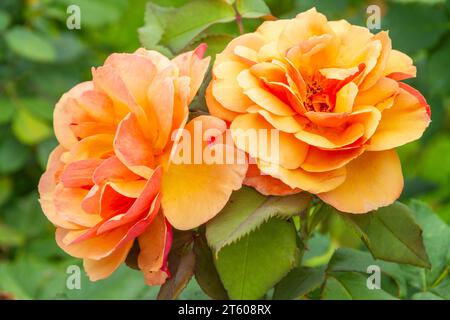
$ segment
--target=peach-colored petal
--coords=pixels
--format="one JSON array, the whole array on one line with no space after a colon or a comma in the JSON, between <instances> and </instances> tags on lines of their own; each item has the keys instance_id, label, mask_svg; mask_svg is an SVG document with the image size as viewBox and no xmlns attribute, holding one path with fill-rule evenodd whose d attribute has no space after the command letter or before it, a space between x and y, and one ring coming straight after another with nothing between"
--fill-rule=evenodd
<instances>
[{"instance_id":1,"label":"peach-colored petal","mask_svg":"<svg viewBox=\"0 0 450 320\"><path fill-rule=\"evenodd\" d=\"M351 161L362 154L364 151L364 147L354 148L346 150L323 150L314 147L310 147L307 155L304 161L300 167L306 171L313 172L324 172L340 168L344 166Z\"/></svg>"},{"instance_id":2,"label":"peach-colored petal","mask_svg":"<svg viewBox=\"0 0 450 320\"><path fill-rule=\"evenodd\" d=\"M81 140L74 145L69 151L63 154L61 158L63 162L68 163L77 161L81 160L92 159L101 159L106 157L110 155L113 151L112 147L112 143L114 136L109 134L98 134L86 138Z\"/></svg>"},{"instance_id":3,"label":"peach-colored petal","mask_svg":"<svg viewBox=\"0 0 450 320\"><path fill-rule=\"evenodd\" d=\"M382 112L382 118L376 131L372 137L366 150L373 151L388 150L402 145L420 138L430 122L427 105L424 105L424 100L420 101L417 97L413 95L404 89L400 89L400 94L394 99L394 104L391 108L387 109Z\"/></svg>"},{"instance_id":4,"label":"peach-colored petal","mask_svg":"<svg viewBox=\"0 0 450 320\"><path fill-rule=\"evenodd\" d=\"M112 253L104 258L97 260L88 259L84 259L83 266L88 276L91 281L97 281L109 277L125 260L133 244L133 241L129 241L128 243L117 249Z\"/></svg>"},{"instance_id":5,"label":"peach-colored petal","mask_svg":"<svg viewBox=\"0 0 450 320\"><path fill-rule=\"evenodd\" d=\"M334 112L338 113L343 112L350 112L352 111L355 99L358 93L358 87L355 83L351 82L349 82L349 83L341 88L338 92L336 96L336 104L334 110Z\"/></svg>"},{"instance_id":6,"label":"peach-colored petal","mask_svg":"<svg viewBox=\"0 0 450 320\"><path fill-rule=\"evenodd\" d=\"M388 99L394 96L398 91L399 86L397 81L393 80L389 78L383 77L369 89L364 91L360 91L357 96L355 102L356 105L368 105L377 106Z\"/></svg>"},{"instance_id":7,"label":"peach-colored petal","mask_svg":"<svg viewBox=\"0 0 450 320\"><path fill-rule=\"evenodd\" d=\"M204 161L198 165L191 161L188 163L171 163L167 170L163 175L162 190L162 206L164 214L170 223L177 229L186 230L196 227L207 221L216 215L224 206L227 202L231 192L240 188L247 169L247 164L234 161L229 164L208 164ZM186 127L186 130L190 131L193 138L193 131L195 127L195 123L205 123L203 129L214 127L220 128L226 126L224 122L216 118L208 116L202 116L193 119ZM213 152L221 152L226 156L230 151L233 155L236 152L234 148L220 144L216 144L209 146L205 146ZM213 125L214 122L218 124Z\"/></svg>"},{"instance_id":8,"label":"peach-colored petal","mask_svg":"<svg viewBox=\"0 0 450 320\"><path fill-rule=\"evenodd\" d=\"M106 66L111 66L126 87L136 103L145 108L148 104L146 92L152 81L156 73L156 67L151 61L143 56L133 54L119 53L114 53L107 58L104 64Z\"/></svg>"},{"instance_id":9,"label":"peach-colored petal","mask_svg":"<svg viewBox=\"0 0 450 320\"><path fill-rule=\"evenodd\" d=\"M68 165L65 169L61 177L61 180L65 188L74 188L90 186L94 185L92 178L94 172L97 168L103 161L99 159L87 159L73 162Z\"/></svg>"},{"instance_id":10,"label":"peach-colored petal","mask_svg":"<svg viewBox=\"0 0 450 320\"><path fill-rule=\"evenodd\" d=\"M62 217L68 221L85 227L92 227L102 220L99 216L90 214L84 211L81 206L81 202L88 192L87 190L80 188L65 188L60 182L56 187L54 197L54 201L56 212Z\"/></svg>"},{"instance_id":11,"label":"peach-colored petal","mask_svg":"<svg viewBox=\"0 0 450 320\"><path fill-rule=\"evenodd\" d=\"M216 100L212 94L212 84L210 84L207 89L205 95L206 102L210 113L212 115L225 120L227 121L231 121L239 114L237 113L229 110L225 108Z\"/></svg>"},{"instance_id":12,"label":"peach-colored petal","mask_svg":"<svg viewBox=\"0 0 450 320\"><path fill-rule=\"evenodd\" d=\"M42 209L47 218L55 225L69 229L77 229L77 225L68 221L63 217L59 215L55 208L54 199L54 192L59 179L59 176L64 166L60 160L61 156L65 150L62 146L58 146L50 153L46 172L42 176L39 182L38 189L40 196L39 202L40 202Z\"/></svg>"},{"instance_id":13,"label":"peach-colored petal","mask_svg":"<svg viewBox=\"0 0 450 320\"><path fill-rule=\"evenodd\" d=\"M398 81L410 78L416 76L416 68L413 64L412 59L407 55L397 50L392 50L389 56L386 67L384 70L384 75L389 76L389 77Z\"/></svg>"},{"instance_id":14,"label":"peach-colored petal","mask_svg":"<svg viewBox=\"0 0 450 320\"><path fill-rule=\"evenodd\" d=\"M255 164L251 164L248 171L245 179L243 184L254 188L259 192L264 195L282 196L287 195L295 194L301 192L300 188L294 189L285 184L280 180L272 177L272 176L262 174L261 172Z\"/></svg>"},{"instance_id":15,"label":"peach-colored petal","mask_svg":"<svg viewBox=\"0 0 450 320\"><path fill-rule=\"evenodd\" d=\"M295 137L300 140L307 144L317 147L327 149L334 149L339 148L350 145L355 142L359 139L364 135L365 129L363 125L359 123L354 123L347 127L333 128L328 128L324 130L313 128L306 128L296 133Z\"/></svg>"},{"instance_id":16,"label":"peach-colored petal","mask_svg":"<svg viewBox=\"0 0 450 320\"><path fill-rule=\"evenodd\" d=\"M205 75L208 69L210 57L203 58L207 46L203 43L198 46L195 50L184 53L179 55L172 60L179 68L179 76L186 76L190 78L190 88L189 103L194 98L203 81Z\"/></svg>"},{"instance_id":17,"label":"peach-colored petal","mask_svg":"<svg viewBox=\"0 0 450 320\"><path fill-rule=\"evenodd\" d=\"M335 188L344 182L346 174L345 167L325 172L308 172L300 168L292 170L287 169L275 164L273 164L258 160L257 165L262 172L270 175L281 180L284 183L292 188L298 188L313 193L325 192Z\"/></svg>"},{"instance_id":18,"label":"peach-colored petal","mask_svg":"<svg viewBox=\"0 0 450 320\"><path fill-rule=\"evenodd\" d=\"M400 195L403 188L403 178L399 159L395 150L387 150L378 152L366 152L361 156L350 162L347 166L347 176L344 183L339 186L335 189L328 192L317 194L323 201L344 212L355 213L365 213L378 208L389 205L395 201Z\"/></svg>"},{"instance_id":19,"label":"peach-colored petal","mask_svg":"<svg viewBox=\"0 0 450 320\"><path fill-rule=\"evenodd\" d=\"M279 164L284 167L290 169L298 168L304 160L309 146L297 139L293 135L282 132L275 129L261 116L257 114L245 114L237 117L231 125L231 133L236 146L240 149L247 152L250 156L270 162Z\"/></svg>"},{"instance_id":20,"label":"peach-colored petal","mask_svg":"<svg viewBox=\"0 0 450 320\"><path fill-rule=\"evenodd\" d=\"M284 52L288 49L296 45L300 42L315 36L319 36L325 34L330 34L333 32L327 23L327 18L322 14L317 12L315 8L313 8L297 15L296 18L288 21L280 35L278 43L280 52Z\"/></svg>"},{"instance_id":21,"label":"peach-colored petal","mask_svg":"<svg viewBox=\"0 0 450 320\"><path fill-rule=\"evenodd\" d=\"M59 143L67 149L69 148L78 142L77 138L71 130L70 125L72 122L72 113L71 106L73 109L74 104L69 101L83 94L84 91L92 90L93 86L92 82L88 81L79 84L64 94L58 102L55 107L54 114L54 121L53 121L56 138L57 138Z\"/></svg>"},{"instance_id":22,"label":"peach-colored petal","mask_svg":"<svg viewBox=\"0 0 450 320\"><path fill-rule=\"evenodd\" d=\"M140 235L138 239L140 248L140 252L138 258L138 265L142 272L143 272L146 284L151 285L159 285L165 282L165 281L170 274L167 268L167 261L168 253L170 249L172 241L172 235L171 226L165 220L164 216L160 213L155 218L152 223L142 235Z\"/></svg>"},{"instance_id":23,"label":"peach-colored petal","mask_svg":"<svg viewBox=\"0 0 450 320\"><path fill-rule=\"evenodd\" d=\"M114 141L114 146L115 152L120 161L126 165L131 171L145 178L149 178L153 170L154 160L153 152L151 144L149 140L147 140L137 120L137 118L133 113L129 113L120 123Z\"/></svg>"},{"instance_id":24,"label":"peach-colored petal","mask_svg":"<svg viewBox=\"0 0 450 320\"><path fill-rule=\"evenodd\" d=\"M391 43L391 39L389 37L387 32L381 31L372 38L375 41L379 40L381 44L382 48L379 56L377 60L376 64L373 68L365 77L363 81L360 86L361 90L367 89L373 86L382 77L386 67L388 63L388 61L392 47Z\"/></svg>"}]
</instances>

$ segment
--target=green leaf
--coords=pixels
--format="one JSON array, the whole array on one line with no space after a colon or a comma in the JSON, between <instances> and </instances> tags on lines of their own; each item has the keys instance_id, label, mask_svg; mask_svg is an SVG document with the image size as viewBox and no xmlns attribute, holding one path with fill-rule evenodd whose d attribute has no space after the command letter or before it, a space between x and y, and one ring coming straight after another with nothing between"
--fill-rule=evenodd
<instances>
[{"instance_id":1,"label":"green leaf","mask_svg":"<svg viewBox=\"0 0 450 320\"><path fill-rule=\"evenodd\" d=\"M236 2L236 6L237 10L242 17L247 18L259 18L265 16L272 14L271 13L269 8L263 0L237 0Z\"/></svg>"},{"instance_id":2,"label":"green leaf","mask_svg":"<svg viewBox=\"0 0 450 320\"><path fill-rule=\"evenodd\" d=\"M296 299L303 296L316 289L324 282L325 278L325 274L323 268L317 268L299 267L294 269L282 280L276 285L273 297L274 300L285 300Z\"/></svg>"},{"instance_id":3,"label":"green leaf","mask_svg":"<svg viewBox=\"0 0 450 320\"><path fill-rule=\"evenodd\" d=\"M296 232L292 223L275 218L273 218L258 229L247 235L237 242L223 248L220 252L215 262L221 280L231 299L259 299L292 269L297 264L298 258L298 250L296 246Z\"/></svg>"},{"instance_id":4,"label":"green leaf","mask_svg":"<svg viewBox=\"0 0 450 320\"><path fill-rule=\"evenodd\" d=\"M6 42L12 51L21 56L27 59L39 62L53 62L56 58L56 53L55 49L49 40L49 39L35 31L26 28L21 26L16 26L6 32L5 37Z\"/></svg>"},{"instance_id":5,"label":"green leaf","mask_svg":"<svg viewBox=\"0 0 450 320\"><path fill-rule=\"evenodd\" d=\"M186 49L191 50L195 49L198 45L205 42L208 46L206 51L205 56L211 56L213 60L217 54L223 51L230 41L233 40L233 36L226 34L208 34L201 37L197 37L195 42L194 42Z\"/></svg>"},{"instance_id":6,"label":"green leaf","mask_svg":"<svg viewBox=\"0 0 450 320\"><path fill-rule=\"evenodd\" d=\"M411 211L407 206L398 202L391 205L366 214L359 215L351 214L343 214L341 215L351 222L375 258L395 262L409 264L426 268L430 268L430 263L423 242L421 229L415 221Z\"/></svg>"},{"instance_id":7,"label":"green leaf","mask_svg":"<svg viewBox=\"0 0 450 320\"><path fill-rule=\"evenodd\" d=\"M20 105L27 109L31 113L38 118L52 122L53 118L54 105L48 101L43 99L34 97L28 98L23 98L19 100Z\"/></svg>"},{"instance_id":8,"label":"green leaf","mask_svg":"<svg viewBox=\"0 0 450 320\"><path fill-rule=\"evenodd\" d=\"M396 298L385 291L381 289L368 289L367 284L367 277L359 273L350 272L335 273L328 276L322 291L322 299L325 300L396 300Z\"/></svg>"},{"instance_id":9,"label":"green leaf","mask_svg":"<svg viewBox=\"0 0 450 320\"><path fill-rule=\"evenodd\" d=\"M301 213L308 205L312 198L308 194L303 193L281 197L266 197L251 188L245 187L233 193L228 204L224 208L219 215L207 223L206 236L209 244L217 254L223 247L232 243L240 239L258 227L270 218L275 216L287 218L293 215Z\"/></svg>"},{"instance_id":10,"label":"green leaf","mask_svg":"<svg viewBox=\"0 0 450 320\"><path fill-rule=\"evenodd\" d=\"M58 144L57 140L53 137L51 138L46 140L40 143L37 147L37 159L42 169L45 169L47 165L49 155L54 149L57 145Z\"/></svg>"},{"instance_id":11,"label":"green leaf","mask_svg":"<svg viewBox=\"0 0 450 320\"><path fill-rule=\"evenodd\" d=\"M9 134L0 137L0 173L11 173L16 171L23 167L29 157L29 150L25 146L21 144Z\"/></svg>"},{"instance_id":12,"label":"green leaf","mask_svg":"<svg viewBox=\"0 0 450 320\"><path fill-rule=\"evenodd\" d=\"M122 12L126 6L126 2L121 0L119 1L88 0L87 0L57 0L61 3L66 6L73 5L79 6L81 14L81 30L85 27L95 29L116 22L120 17Z\"/></svg>"},{"instance_id":13,"label":"green leaf","mask_svg":"<svg viewBox=\"0 0 450 320\"><path fill-rule=\"evenodd\" d=\"M374 265L378 266L380 269L382 274L381 281L381 288L388 288L390 280L395 281L396 289L394 294L398 296L406 296L406 279L399 265L384 261L374 259L369 253L349 248L339 248L334 253L328 264L326 272L328 273L339 272L358 272L367 275L367 270L369 266Z\"/></svg>"},{"instance_id":14,"label":"green leaf","mask_svg":"<svg viewBox=\"0 0 450 320\"><path fill-rule=\"evenodd\" d=\"M393 3L387 9L387 13L381 21L383 29L389 30L389 34L393 41L393 48L412 54L419 50L431 47L437 43L442 35L448 30L448 20L444 7L438 5L434 6L424 5L416 3L412 4L407 4ZM416 21L419 23L410 23ZM406 34L410 36L405 37Z\"/></svg>"},{"instance_id":15,"label":"green leaf","mask_svg":"<svg viewBox=\"0 0 450 320\"><path fill-rule=\"evenodd\" d=\"M40 119L36 117L31 113L25 109L20 109L15 117L14 117L12 125L12 129L14 133L18 140L25 144L32 145L36 144L44 140L52 135L52 130L50 126L47 122Z\"/></svg>"},{"instance_id":16,"label":"green leaf","mask_svg":"<svg viewBox=\"0 0 450 320\"><path fill-rule=\"evenodd\" d=\"M10 22L10 17L6 11L0 10L0 31L1 31L5 30L8 26Z\"/></svg>"},{"instance_id":17,"label":"green leaf","mask_svg":"<svg viewBox=\"0 0 450 320\"><path fill-rule=\"evenodd\" d=\"M167 21L175 9L171 8L158 6L151 2L148 2L146 8L144 19L145 25L138 30L139 34L139 38L142 45L149 49L153 49L161 52L166 55L171 56L172 54L169 49L164 47L165 46L158 45L161 40L164 33Z\"/></svg>"},{"instance_id":18,"label":"green leaf","mask_svg":"<svg viewBox=\"0 0 450 320\"><path fill-rule=\"evenodd\" d=\"M209 296L214 299L219 300L224 300L229 299L215 267L213 255L203 235L196 238L194 244L194 251L196 256L195 277L198 283L204 292Z\"/></svg>"},{"instance_id":19,"label":"green leaf","mask_svg":"<svg viewBox=\"0 0 450 320\"><path fill-rule=\"evenodd\" d=\"M1 124L9 122L13 115L15 111L15 106L11 100L7 98L0 98L0 124Z\"/></svg>"},{"instance_id":20,"label":"green leaf","mask_svg":"<svg viewBox=\"0 0 450 320\"><path fill-rule=\"evenodd\" d=\"M440 94L447 95L450 91L450 77L449 73L444 70L443 66L450 64L450 39L447 37L439 46L436 51L435 49L429 57L428 62L425 69L427 82L430 86L432 94Z\"/></svg>"},{"instance_id":21,"label":"green leaf","mask_svg":"<svg viewBox=\"0 0 450 320\"><path fill-rule=\"evenodd\" d=\"M12 189L12 182L10 178L8 177L1 177L0 175L0 207L7 202L11 195L13 190Z\"/></svg>"},{"instance_id":22,"label":"green leaf","mask_svg":"<svg viewBox=\"0 0 450 320\"><path fill-rule=\"evenodd\" d=\"M415 217L416 221L420 224L424 231L423 232L424 243L432 266L431 270L424 270L419 268L408 266L400 266L405 271L411 285L423 291L427 291L437 286L447 277L450 270L450 253L449 249L450 239L450 227L441 220L433 211L429 206L418 200L412 200L410 206L411 210Z\"/></svg>"},{"instance_id":23,"label":"green leaf","mask_svg":"<svg viewBox=\"0 0 450 320\"><path fill-rule=\"evenodd\" d=\"M22 234L11 228L5 225L0 224L0 246L10 247L14 247L22 245L24 241L24 238Z\"/></svg>"}]
</instances>

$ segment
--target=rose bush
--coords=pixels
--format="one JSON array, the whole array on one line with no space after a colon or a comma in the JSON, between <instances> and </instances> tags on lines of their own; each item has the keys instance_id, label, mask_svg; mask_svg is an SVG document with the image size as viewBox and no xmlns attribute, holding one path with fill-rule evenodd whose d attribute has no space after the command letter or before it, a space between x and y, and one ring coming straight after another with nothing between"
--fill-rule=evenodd
<instances>
[{"instance_id":1,"label":"rose bush","mask_svg":"<svg viewBox=\"0 0 450 320\"><path fill-rule=\"evenodd\" d=\"M79 84L62 96L54 111L54 129L59 145L51 154L46 171L40 180L39 189L41 206L48 219L56 226L56 241L67 254L84 259L84 267L92 281L108 277L126 258L136 238L140 249L137 263L144 274L147 285L163 284L169 274L166 262L172 239L172 225L179 229L189 229L198 226L217 214L227 201L232 191L240 188L247 168L246 164L172 164L177 128L192 131L196 123L201 123L204 129L213 128L220 134L226 129L224 121L208 116L197 117L186 124L189 113L188 105L193 99L202 82L209 63L209 58L202 59L206 47L202 44L196 50L182 54L170 60L158 52L141 49L132 54L113 54L107 58L103 66L92 69L93 80Z\"/></svg>"},{"instance_id":2,"label":"rose bush","mask_svg":"<svg viewBox=\"0 0 450 320\"><path fill-rule=\"evenodd\" d=\"M231 123L232 134L237 147L247 152L256 162L249 170L245 183L268 195L282 195L305 191L315 194L325 202L344 212L363 213L391 204L399 197L404 185L401 167L395 148L419 138L430 123L430 108L420 93L400 80L416 76L416 69L407 55L391 48L391 41L387 32L382 31L374 35L366 28L352 25L345 20L331 21L313 8L290 20L265 21L255 32L242 35L231 41L223 52L218 54L213 69L213 78L207 90L206 99L210 113ZM262 152L267 147L263 141L250 141L243 136L247 130L279 130L279 146L277 154Z\"/></svg>"}]
</instances>

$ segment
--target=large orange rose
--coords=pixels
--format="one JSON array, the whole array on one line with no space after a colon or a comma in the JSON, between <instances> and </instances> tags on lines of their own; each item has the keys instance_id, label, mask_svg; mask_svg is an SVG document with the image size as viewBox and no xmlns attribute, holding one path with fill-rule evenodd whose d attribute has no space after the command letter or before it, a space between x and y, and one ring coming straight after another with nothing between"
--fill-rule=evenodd
<instances>
[{"instance_id":1,"label":"large orange rose","mask_svg":"<svg viewBox=\"0 0 450 320\"><path fill-rule=\"evenodd\" d=\"M430 122L430 109L422 95L414 89L399 81L416 75L416 69L408 56L391 48L391 41L387 32L371 33L368 29L350 24L346 20L328 21L325 16L312 9L298 15L295 19L265 22L253 33L245 34L233 40L217 58L213 68L213 79L207 91L207 102L211 114L231 122L232 135L237 146L256 160L256 166L252 167L245 182L265 194L287 194L304 190L314 194L341 211L356 213L363 213L390 204L398 198L403 188L403 179L399 159L394 148L419 138ZM249 144L241 135L248 129L279 129L279 147L276 155L260 152L260 148L266 148L260 140Z\"/></svg>"},{"instance_id":2,"label":"large orange rose","mask_svg":"<svg viewBox=\"0 0 450 320\"><path fill-rule=\"evenodd\" d=\"M220 211L227 201L232 191L240 188L247 169L247 165L229 164L176 164L171 162L176 144L172 137L178 135L176 129L184 128L188 118L189 111L188 107L202 82L209 63L209 58L203 59L204 45L194 51L183 54L171 60L156 52L140 49L132 54L112 54L101 67L92 69L93 80L78 85L62 96L55 109L54 116L54 129L60 144L50 156L47 169L39 184L40 199L43 210L50 221L57 227L56 240L60 247L70 255L84 259L84 267L92 281L107 277L124 261L136 238L140 248L138 263L145 276L146 282L151 285L163 283L168 275L166 260L171 243L171 225L179 229L189 229L204 223ZM217 134L222 134L227 127L222 120L209 116L203 116L194 119L186 125L186 130L192 130L195 124L201 123L205 129L216 128Z\"/></svg>"}]
</instances>

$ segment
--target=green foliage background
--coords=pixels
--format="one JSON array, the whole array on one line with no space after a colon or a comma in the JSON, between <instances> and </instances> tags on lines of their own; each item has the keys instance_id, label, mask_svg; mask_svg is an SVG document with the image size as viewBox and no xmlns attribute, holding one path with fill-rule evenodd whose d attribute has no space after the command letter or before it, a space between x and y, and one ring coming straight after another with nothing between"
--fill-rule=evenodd
<instances>
[{"instance_id":1,"label":"green foliage background","mask_svg":"<svg viewBox=\"0 0 450 320\"><path fill-rule=\"evenodd\" d=\"M52 132L52 114L55 103L63 93L79 82L90 79L90 67L100 65L111 52L131 52L143 44L171 56L204 40L209 44L208 54L219 52L230 39L240 33L226 0L223 11L195 11L195 6L184 10L174 25L161 20L155 23L151 16L163 17L165 13L156 9L145 14L147 0L1 0L0 5L0 292L21 299L145 299L154 298L159 288L146 287L139 272L122 267L109 279L92 284L83 275L82 290L66 290L67 266L81 262L65 255L54 243L54 229L42 214L37 199L36 185L45 167L48 154L57 144ZM243 25L246 32L254 30L262 21L261 17L268 9L276 17L291 17L314 6L331 20L344 18L356 24L365 25L367 5L375 3L382 8L381 28L390 31L394 47L412 56L418 68L418 78L408 82L421 91L427 99L432 108L432 123L421 140L399 148L406 182L401 201L417 198L427 202L446 224L450 224L450 34L449 30L450 0L403 0L379 1L343 0L276 0L238 1L244 18ZM330 235L314 234L304 259L306 267L319 266L329 262L331 250L339 246L359 248L362 242L348 231L340 220L331 219L323 226ZM81 30L68 30L66 26L66 7L72 3L81 6ZM193 279L180 297L188 299L207 298ZM186 5L187 0L153 0L156 5L177 7ZM351 274L341 281L355 281L356 274ZM192 29L191 23L197 28L193 35L183 31ZM421 298L428 298L435 293L423 292ZM201 98L196 103L202 105Z\"/></svg>"}]
</instances>

